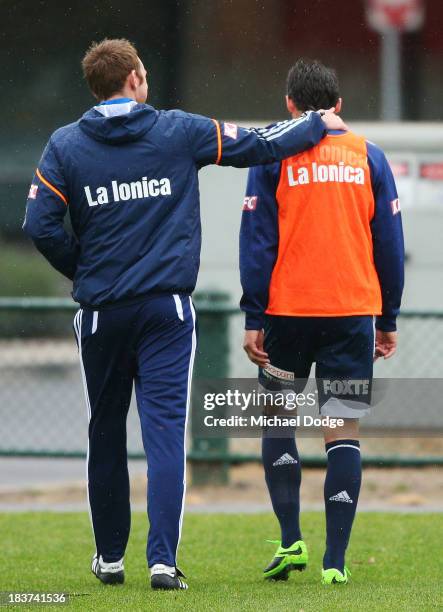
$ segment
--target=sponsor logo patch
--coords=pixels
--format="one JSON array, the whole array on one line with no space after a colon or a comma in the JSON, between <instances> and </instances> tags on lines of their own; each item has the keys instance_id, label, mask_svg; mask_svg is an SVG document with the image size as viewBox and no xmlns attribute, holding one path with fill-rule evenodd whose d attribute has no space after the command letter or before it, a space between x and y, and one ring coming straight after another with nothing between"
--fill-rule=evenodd
<instances>
[{"instance_id":1,"label":"sponsor logo patch","mask_svg":"<svg viewBox=\"0 0 443 612\"><path fill-rule=\"evenodd\" d=\"M236 124L228 123L224 123L224 135L233 139L237 139L238 131L238 127Z\"/></svg>"},{"instance_id":2,"label":"sponsor logo patch","mask_svg":"<svg viewBox=\"0 0 443 612\"><path fill-rule=\"evenodd\" d=\"M258 196L246 196L243 201L243 211L253 211L255 210L257 206Z\"/></svg>"},{"instance_id":3,"label":"sponsor logo patch","mask_svg":"<svg viewBox=\"0 0 443 612\"><path fill-rule=\"evenodd\" d=\"M28 196L29 199L36 199L37 194L38 190L38 185L34 184L31 184Z\"/></svg>"},{"instance_id":4,"label":"sponsor logo patch","mask_svg":"<svg viewBox=\"0 0 443 612\"><path fill-rule=\"evenodd\" d=\"M148 179L148 177L142 177L141 179L127 183L119 183L115 180L111 181L111 190L106 186L100 186L92 189L89 185L84 186L84 189L88 205L91 207L99 205L105 205L111 202L116 202L132 200L138 200L152 197L167 196L172 194L171 182L169 178L153 179Z\"/></svg>"},{"instance_id":5,"label":"sponsor logo patch","mask_svg":"<svg viewBox=\"0 0 443 612\"><path fill-rule=\"evenodd\" d=\"M295 377L294 372L287 371L276 367L271 364L269 364L264 368L264 372L271 377L281 380L288 381L294 381Z\"/></svg>"},{"instance_id":6,"label":"sponsor logo patch","mask_svg":"<svg viewBox=\"0 0 443 612\"><path fill-rule=\"evenodd\" d=\"M401 209L400 202L400 201L398 198L392 201L391 200L391 204L392 214L395 215L399 213Z\"/></svg>"}]
</instances>

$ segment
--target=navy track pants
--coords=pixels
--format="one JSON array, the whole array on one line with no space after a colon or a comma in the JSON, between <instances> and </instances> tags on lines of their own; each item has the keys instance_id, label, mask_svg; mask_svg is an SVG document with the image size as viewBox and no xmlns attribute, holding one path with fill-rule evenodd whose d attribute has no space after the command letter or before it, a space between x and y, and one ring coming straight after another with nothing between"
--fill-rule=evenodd
<instances>
[{"instance_id":1,"label":"navy track pants","mask_svg":"<svg viewBox=\"0 0 443 612\"><path fill-rule=\"evenodd\" d=\"M97 552L105 562L119 561L124 555L130 531L130 509L126 435L126 421L134 382L144 448L147 457L149 533L147 547L148 566L158 563L175 566L182 525L186 482L186 427L189 409L192 371L196 345L195 314L190 295L151 295L131 304L113 306L97 310L86 308L80 309L73 320L78 344L89 420L89 438L87 467L89 504Z\"/></svg>"}]
</instances>

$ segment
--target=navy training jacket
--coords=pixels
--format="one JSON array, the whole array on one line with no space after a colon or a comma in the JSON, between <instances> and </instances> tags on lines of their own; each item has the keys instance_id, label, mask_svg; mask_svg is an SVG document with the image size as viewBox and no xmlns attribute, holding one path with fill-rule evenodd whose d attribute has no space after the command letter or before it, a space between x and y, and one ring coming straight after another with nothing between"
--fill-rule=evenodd
<instances>
[{"instance_id":1,"label":"navy training jacket","mask_svg":"<svg viewBox=\"0 0 443 612\"><path fill-rule=\"evenodd\" d=\"M178 110L159 111L150 106L127 99L118 99L97 106L86 112L80 120L56 130L46 146L30 187L23 229L52 266L73 281L73 298L82 305L98 307L132 299L152 293L193 293L199 269L201 241L198 177L198 170L205 165L214 164L246 167L278 161L314 146L325 135L325 125L318 114L310 112L299 119L285 121L263 129L248 129ZM73 236L64 229L64 217L69 209Z\"/></svg>"}]
</instances>

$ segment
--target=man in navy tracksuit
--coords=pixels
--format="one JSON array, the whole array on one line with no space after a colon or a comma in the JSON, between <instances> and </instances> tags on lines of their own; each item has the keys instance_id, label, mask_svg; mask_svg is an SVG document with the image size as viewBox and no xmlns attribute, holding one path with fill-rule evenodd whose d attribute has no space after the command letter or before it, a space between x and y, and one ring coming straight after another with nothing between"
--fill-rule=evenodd
<instances>
[{"instance_id":1,"label":"man in navy tracksuit","mask_svg":"<svg viewBox=\"0 0 443 612\"><path fill-rule=\"evenodd\" d=\"M146 72L133 46L127 40L105 40L91 47L83 60L84 74L92 91L100 103L75 122L54 132L44 151L30 189L24 229L39 250L57 270L73 281L73 298L81 305L73 323L78 343L89 418L88 492L96 549L91 569L105 583L123 583L123 558L130 530L129 485L126 442L126 421L134 380L145 451L148 459L148 510L150 526L147 552L153 588L187 588L175 563L182 524L185 489L185 442L192 370L196 346L195 314L191 298L198 274L201 237L198 183L198 170L209 163L242 167L273 162L316 145L324 135L326 127L340 127L340 120L332 114L311 113L266 129L248 129L180 111L158 111L144 103L147 97ZM64 230L64 218L69 209L73 235Z\"/></svg>"}]
</instances>

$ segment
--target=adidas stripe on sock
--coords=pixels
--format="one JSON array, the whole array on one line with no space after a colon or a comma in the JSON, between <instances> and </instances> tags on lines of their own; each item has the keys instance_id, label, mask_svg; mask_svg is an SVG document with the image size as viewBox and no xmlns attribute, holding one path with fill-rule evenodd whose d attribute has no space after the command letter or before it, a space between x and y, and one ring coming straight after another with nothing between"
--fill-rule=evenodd
<instances>
[{"instance_id":1,"label":"adidas stripe on sock","mask_svg":"<svg viewBox=\"0 0 443 612\"><path fill-rule=\"evenodd\" d=\"M278 459L273 463L273 466L285 465L298 463L298 460L293 457L288 453L286 452Z\"/></svg>"}]
</instances>

